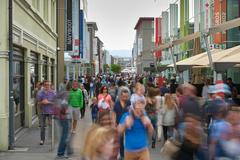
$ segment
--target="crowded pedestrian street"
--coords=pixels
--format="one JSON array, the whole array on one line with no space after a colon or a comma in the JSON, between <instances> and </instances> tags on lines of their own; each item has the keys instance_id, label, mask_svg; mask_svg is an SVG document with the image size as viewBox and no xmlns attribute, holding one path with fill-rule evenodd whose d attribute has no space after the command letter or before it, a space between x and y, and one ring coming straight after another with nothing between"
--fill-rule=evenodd
<instances>
[{"instance_id":1,"label":"crowded pedestrian street","mask_svg":"<svg viewBox=\"0 0 240 160\"><path fill-rule=\"evenodd\" d=\"M0 160L179 160L240 160L240 0L0 0L0 151Z\"/></svg>"},{"instance_id":2,"label":"crowded pedestrian street","mask_svg":"<svg viewBox=\"0 0 240 160\"><path fill-rule=\"evenodd\" d=\"M26 131L20 136L16 142L16 148L18 148L14 151L4 152L0 152L0 159L3 160L15 160L13 159L22 160L54 160L56 157L57 148L58 140L55 144L55 146L52 151L51 140L51 139L50 135L48 140L44 146L40 146L39 143L38 139L39 135L39 129L37 125L36 125L27 131ZM74 155L70 158L73 160L79 160L80 154L83 146L84 140L85 135L86 137L86 132L92 124L91 117L91 111L89 107L87 110L86 108L86 117L79 122L78 126L77 133L74 137L72 142L73 142ZM158 157L160 157L160 153L159 149L151 149L151 160L162 160ZM160 149L161 142L160 142L156 144Z\"/></svg>"}]
</instances>

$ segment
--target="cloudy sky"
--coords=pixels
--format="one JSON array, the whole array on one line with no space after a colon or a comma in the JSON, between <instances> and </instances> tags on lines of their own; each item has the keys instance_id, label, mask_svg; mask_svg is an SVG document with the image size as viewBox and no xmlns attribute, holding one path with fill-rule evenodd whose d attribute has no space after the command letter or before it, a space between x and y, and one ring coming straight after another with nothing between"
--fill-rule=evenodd
<instances>
[{"instance_id":1,"label":"cloudy sky","mask_svg":"<svg viewBox=\"0 0 240 160\"><path fill-rule=\"evenodd\" d=\"M93 21L97 22L98 28L97 36L104 42L104 47L108 50L114 54L118 52L121 53L124 49L124 55L130 55L134 40L135 32L134 27L137 22L139 17L159 17L161 14L161 12L169 8L169 4L174 2L177 0L88 0L88 21Z\"/></svg>"}]
</instances>

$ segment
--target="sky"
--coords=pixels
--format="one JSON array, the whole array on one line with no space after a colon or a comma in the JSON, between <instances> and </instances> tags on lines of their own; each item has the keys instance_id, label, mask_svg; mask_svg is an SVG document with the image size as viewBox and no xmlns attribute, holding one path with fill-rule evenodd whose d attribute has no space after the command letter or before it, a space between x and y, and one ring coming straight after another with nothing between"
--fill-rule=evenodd
<instances>
[{"instance_id":1,"label":"sky","mask_svg":"<svg viewBox=\"0 0 240 160\"><path fill-rule=\"evenodd\" d=\"M88 14L87 21L93 21L97 23L98 29L97 35L104 43L104 48L110 51L110 54L114 55L123 56L131 56L131 52L133 45L135 34L134 28L140 16L141 17L159 17L161 14L161 12L166 10L169 8L169 4L174 2L177 0L88 0ZM121 54L121 51L124 51L124 54Z\"/></svg>"}]
</instances>

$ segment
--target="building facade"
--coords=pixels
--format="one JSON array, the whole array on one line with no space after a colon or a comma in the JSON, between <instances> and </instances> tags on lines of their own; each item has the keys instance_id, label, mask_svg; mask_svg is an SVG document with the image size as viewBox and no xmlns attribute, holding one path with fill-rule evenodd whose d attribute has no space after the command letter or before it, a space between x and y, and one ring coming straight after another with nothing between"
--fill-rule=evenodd
<instances>
[{"instance_id":1,"label":"building facade","mask_svg":"<svg viewBox=\"0 0 240 160\"><path fill-rule=\"evenodd\" d=\"M144 68L150 67L150 64L154 62L154 57L152 51L155 46L154 25L154 18L150 17L140 17L135 27L136 32L135 43L136 41L137 55L137 64L136 62L137 72L138 74L142 74L144 72Z\"/></svg>"},{"instance_id":2,"label":"building facade","mask_svg":"<svg viewBox=\"0 0 240 160\"><path fill-rule=\"evenodd\" d=\"M89 57L92 70L91 68L91 74L94 75L96 71L96 69L95 69L97 65L96 62L96 43L95 34L98 30L96 22L87 22L87 24L89 35Z\"/></svg>"},{"instance_id":3,"label":"building facade","mask_svg":"<svg viewBox=\"0 0 240 160\"><path fill-rule=\"evenodd\" d=\"M55 84L56 84L56 47L57 42L56 23L56 12L57 0L13 0L13 41L14 51L13 68L14 82L13 87L14 91L15 125L15 135L25 127L31 127L36 116L34 91L35 85L38 81L48 80ZM8 74L9 76L8 63L8 52L9 48L8 43L8 13L8 0L2 0L0 7L0 19L1 23L0 38L0 78L3 87L0 92L0 126L5 129L0 129L0 150L8 150L8 138L9 134L8 130L9 126L9 97L8 93L9 83Z\"/></svg>"}]
</instances>

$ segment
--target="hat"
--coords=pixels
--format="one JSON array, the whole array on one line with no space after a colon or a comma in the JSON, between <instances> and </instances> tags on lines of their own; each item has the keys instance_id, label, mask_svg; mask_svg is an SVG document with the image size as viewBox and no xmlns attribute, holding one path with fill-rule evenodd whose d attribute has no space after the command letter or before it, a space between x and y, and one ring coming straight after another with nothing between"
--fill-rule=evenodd
<instances>
[{"instance_id":1,"label":"hat","mask_svg":"<svg viewBox=\"0 0 240 160\"><path fill-rule=\"evenodd\" d=\"M208 89L208 93L211 94L217 93L215 91L215 86L213 85L209 85Z\"/></svg>"},{"instance_id":2,"label":"hat","mask_svg":"<svg viewBox=\"0 0 240 160\"><path fill-rule=\"evenodd\" d=\"M230 90L228 85L223 83L224 82L217 82L216 85L210 85L208 91L208 93L218 93L231 94Z\"/></svg>"}]
</instances>

